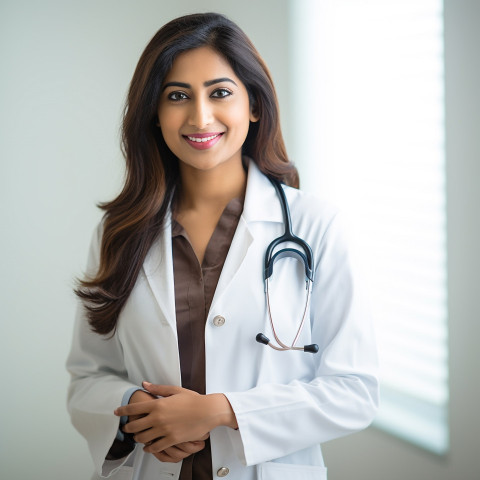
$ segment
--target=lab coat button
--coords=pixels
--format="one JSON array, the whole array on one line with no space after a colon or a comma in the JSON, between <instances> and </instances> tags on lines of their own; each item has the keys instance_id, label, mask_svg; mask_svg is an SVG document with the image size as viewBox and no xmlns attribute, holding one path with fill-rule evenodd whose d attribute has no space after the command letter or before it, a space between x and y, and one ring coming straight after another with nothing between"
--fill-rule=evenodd
<instances>
[{"instance_id":1,"label":"lab coat button","mask_svg":"<svg viewBox=\"0 0 480 480\"><path fill-rule=\"evenodd\" d=\"M224 325L225 323L225 318L222 316L218 315L213 318L213 324L218 327L220 327ZM227 472L228 474L228 471Z\"/></svg>"},{"instance_id":2,"label":"lab coat button","mask_svg":"<svg viewBox=\"0 0 480 480\"><path fill-rule=\"evenodd\" d=\"M229 469L226 467L221 467L221 468L217 470L217 476L220 477L226 477L229 473Z\"/></svg>"}]
</instances>

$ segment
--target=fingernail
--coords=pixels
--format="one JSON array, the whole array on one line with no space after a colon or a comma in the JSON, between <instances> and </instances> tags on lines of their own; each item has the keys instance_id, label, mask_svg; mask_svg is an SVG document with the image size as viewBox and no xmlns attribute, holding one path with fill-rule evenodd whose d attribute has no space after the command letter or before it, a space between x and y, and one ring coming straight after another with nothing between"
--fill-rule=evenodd
<instances>
[{"instance_id":1,"label":"fingernail","mask_svg":"<svg viewBox=\"0 0 480 480\"><path fill-rule=\"evenodd\" d=\"M151 382L144 381L143 380L142 385L148 386L147 387L153 384L149 383Z\"/></svg>"}]
</instances>

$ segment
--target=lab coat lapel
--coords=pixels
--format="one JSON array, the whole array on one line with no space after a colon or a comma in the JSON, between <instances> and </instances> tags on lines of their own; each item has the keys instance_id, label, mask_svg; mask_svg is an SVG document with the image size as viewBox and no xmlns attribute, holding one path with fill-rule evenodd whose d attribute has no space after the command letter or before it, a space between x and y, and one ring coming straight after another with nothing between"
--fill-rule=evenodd
<instances>
[{"instance_id":1,"label":"lab coat lapel","mask_svg":"<svg viewBox=\"0 0 480 480\"><path fill-rule=\"evenodd\" d=\"M244 218L241 216L233 239L220 276L217 285L211 307L212 308L223 293L239 269L243 262L250 246L253 240L253 237Z\"/></svg>"},{"instance_id":2,"label":"lab coat lapel","mask_svg":"<svg viewBox=\"0 0 480 480\"><path fill-rule=\"evenodd\" d=\"M249 225L254 222L283 222L283 215L279 198L274 187L265 175L262 173L254 162L250 159L249 166L248 179L243 214L243 216Z\"/></svg>"},{"instance_id":3,"label":"lab coat lapel","mask_svg":"<svg viewBox=\"0 0 480 480\"><path fill-rule=\"evenodd\" d=\"M216 301L220 298L240 268L246 257L249 247L255 239L252 227L254 222L282 222L282 213L278 198L274 188L269 181L260 171L254 162L250 159L246 192L243 212L241 216L218 282L211 307L215 305Z\"/></svg>"},{"instance_id":4,"label":"lab coat lapel","mask_svg":"<svg viewBox=\"0 0 480 480\"><path fill-rule=\"evenodd\" d=\"M158 237L150 249L144 262L143 269L148 282L160 308L163 314L162 321L167 321L176 333L176 323L173 268L172 249L171 226L171 217L167 213L164 223L163 232Z\"/></svg>"},{"instance_id":5,"label":"lab coat lapel","mask_svg":"<svg viewBox=\"0 0 480 480\"><path fill-rule=\"evenodd\" d=\"M274 188L266 177L260 171L254 162L250 160L249 167L246 193L243 212L240 219L220 276L212 303L212 307L221 296L240 268L255 237L252 231L252 227L255 222L283 222L282 212L279 199ZM169 214L165 218L163 233L159 236L150 249L144 262L143 268L147 279L164 317L176 333L176 323L171 231L171 218Z\"/></svg>"}]
</instances>

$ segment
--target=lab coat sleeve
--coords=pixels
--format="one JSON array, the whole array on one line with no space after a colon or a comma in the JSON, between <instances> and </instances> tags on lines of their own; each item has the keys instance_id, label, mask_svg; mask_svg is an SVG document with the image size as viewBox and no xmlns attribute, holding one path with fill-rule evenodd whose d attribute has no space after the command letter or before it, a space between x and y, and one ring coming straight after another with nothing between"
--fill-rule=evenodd
<instances>
[{"instance_id":1,"label":"lab coat sleeve","mask_svg":"<svg viewBox=\"0 0 480 480\"><path fill-rule=\"evenodd\" d=\"M235 413L239 428L238 432L231 430L232 443L240 460L249 466L282 457L302 449L340 437L367 427L372 421L378 405L377 354L375 338L365 292L365 283L359 274L356 263L349 247L341 218L338 213L332 220L315 249L316 273L311 302L311 313L312 339L319 344L319 352L313 359L315 372L312 379L297 379L285 385L273 384L262 384L248 391L225 393ZM312 355L308 353L295 352L300 355Z\"/></svg>"},{"instance_id":2,"label":"lab coat sleeve","mask_svg":"<svg viewBox=\"0 0 480 480\"><path fill-rule=\"evenodd\" d=\"M103 477L108 476L121 467L128 457L116 461L104 460L116 436L119 426L119 418L113 414L114 409L121 405L122 399L126 391L133 387L138 387L127 380L127 375L125 370L121 346L116 335L109 335L105 336L95 333L90 329L83 304L79 302L77 309L71 350L67 362L67 369L71 376L71 381L69 386L67 404L73 425L87 441L93 460L96 472ZM100 224L92 238L87 269L87 274L94 274L98 268L101 231Z\"/></svg>"}]
</instances>

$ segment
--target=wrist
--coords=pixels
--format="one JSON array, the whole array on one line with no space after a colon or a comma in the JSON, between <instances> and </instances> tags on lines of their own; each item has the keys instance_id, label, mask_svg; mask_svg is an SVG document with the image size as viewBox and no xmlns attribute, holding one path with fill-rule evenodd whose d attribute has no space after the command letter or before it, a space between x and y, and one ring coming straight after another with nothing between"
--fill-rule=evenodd
<instances>
[{"instance_id":1,"label":"wrist","mask_svg":"<svg viewBox=\"0 0 480 480\"><path fill-rule=\"evenodd\" d=\"M233 429L237 429L238 426L235 414L226 396L220 393L214 394L209 394L204 397L209 403L208 407L210 412L212 412L213 416L212 420L214 424L212 429L218 426L227 426Z\"/></svg>"},{"instance_id":2,"label":"wrist","mask_svg":"<svg viewBox=\"0 0 480 480\"><path fill-rule=\"evenodd\" d=\"M131 396L128 402L128 404L140 402L142 402L154 400L158 397L142 389L137 389Z\"/></svg>"}]
</instances>

